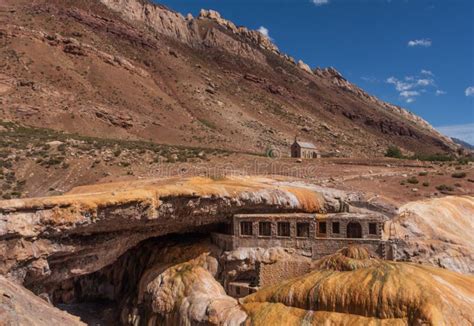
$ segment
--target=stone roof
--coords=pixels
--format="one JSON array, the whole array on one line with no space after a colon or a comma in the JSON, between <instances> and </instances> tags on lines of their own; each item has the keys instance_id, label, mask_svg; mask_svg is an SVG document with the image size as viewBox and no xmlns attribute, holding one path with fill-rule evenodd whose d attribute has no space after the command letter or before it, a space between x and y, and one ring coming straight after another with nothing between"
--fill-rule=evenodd
<instances>
[{"instance_id":1,"label":"stone roof","mask_svg":"<svg viewBox=\"0 0 474 326\"><path fill-rule=\"evenodd\" d=\"M307 142L296 141L295 143L299 145L301 148L305 148L316 149L316 147L313 143Z\"/></svg>"},{"instance_id":2,"label":"stone roof","mask_svg":"<svg viewBox=\"0 0 474 326\"><path fill-rule=\"evenodd\" d=\"M341 213L329 213L325 214L303 213L266 213L244 214L234 214L234 217L241 219L249 218L247 219L270 218L303 219L314 219L318 221L330 220L357 220L361 221L366 220L374 220L383 221L387 219L384 215L375 212L363 213L356 213L354 212L350 213L345 212Z\"/></svg>"}]
</instances>

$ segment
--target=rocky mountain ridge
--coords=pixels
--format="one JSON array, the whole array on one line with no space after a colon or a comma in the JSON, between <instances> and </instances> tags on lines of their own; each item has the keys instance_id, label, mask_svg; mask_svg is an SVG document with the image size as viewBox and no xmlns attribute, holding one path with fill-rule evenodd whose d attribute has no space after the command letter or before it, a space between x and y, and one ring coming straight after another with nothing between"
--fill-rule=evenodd
<instances>
[{"instance_id":1,"label":"rocky mountain ridge","mask_svg":"<svg viewBox=\"0 0 474 326\"><path fill-rule=\"evenodd\" d=\"M412 153L455 153L457 146L429 126L425 121L403 109L380 101L349 82L333 68L311 70L307 65L284 54L263 34L235 25L213 10L203 10L198 17L184 16L162 6L136 0L90 0L78 2L67 0L44 1L36 0L32 2L7 0L1 4L0 19L5 22L0 31L2 43L0 82L0 117L23 124L57 129L92 136L126 139L142 139L177 145L201 146L261 153L274 146L285 155L295 134L316 144L322 151L338 156L365 156L382 155L390 144L395 144Z\"/></svg>"},{"instance_id":2,"label":"rocky mountain ridge","mask_svg":"<svg viewBox=\"0 0 474 326\"><path fill-rule=\"evenodd\" d=\"M336 86L349 91L364 99L370 101L383 108L393 112L429 130L437 135L447 143L454 145L451 139L443 135L434 129L427 121L407 110L401 107L382 101L376 97L369 94L346 79L333 67L321 69L317 68L313 70L305 63L301 60L296 61L293 57L280 52L278 48L268 37L257 31L246 28L241 26L237 27L232 21L222 18L220 13L214 10L201 9L197 19L203 20L208 19L213 21L225 28L234 34L244 38L244 42L252 43L261 48L276 54L293 64L305 72L316 75L329 80ZM144 22L158 32L172 37L184 42L194 45L198 45L202 42L209 44L206 40L209 35L205 35L203 40L199 40L199 33L197 24L190 13L185 19L181 14L172 12L168 8L134 0L99 0L112 9L117 11L128 18ZM215 44L219 46L222 44Z\"/></svg>"}]
</instances>

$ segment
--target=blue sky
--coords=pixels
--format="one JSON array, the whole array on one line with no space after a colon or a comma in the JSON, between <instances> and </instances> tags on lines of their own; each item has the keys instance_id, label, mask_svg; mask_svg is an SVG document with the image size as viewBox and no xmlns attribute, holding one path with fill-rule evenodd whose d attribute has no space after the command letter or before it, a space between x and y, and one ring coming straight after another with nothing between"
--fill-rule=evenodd
<instances>
[{"instance_id":1,"label":"blue sky","mask_svg":"<svg viewBox=\"0 0 474 326\"><path fill-rule=\"evenodd\" d=\"M275 0L162 0L157 1L183 14L191 13L196 17L201 8L218 10L223 17L248 28L266 31L280 49L297 59L301 59L312 67L322 67L333 66L352 82L384 100L404 107L421 116L444 133L463 139L474 145L474 0Z\"/></svg>"}]
</instances>

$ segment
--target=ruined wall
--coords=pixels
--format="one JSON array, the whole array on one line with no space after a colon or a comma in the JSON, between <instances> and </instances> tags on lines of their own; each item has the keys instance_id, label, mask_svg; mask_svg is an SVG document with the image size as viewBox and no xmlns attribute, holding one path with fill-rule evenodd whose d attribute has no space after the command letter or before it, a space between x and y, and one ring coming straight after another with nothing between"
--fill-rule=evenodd
<instances>
[{"instance_id":1,"label":"ruined wall","mask_svg":"<svg viewBox=\"0 0 474 326\"><path fill-rule=\"evenodd\" d=\"M361 246L365 248L373 255L377 257L384 258L389 258L386 252L386 242L381 240L373 239L313 239L314 243L312 249L312 259L319 259L325 256L333 254L337 251L341 249L352 245L356 245Z\"/></svg>"},{"instance_id":2,"label":"ruined wall","mask_svg":"<svg viewBox=\"0 0 474 326\"><path fill-rule=\"evenodd\" d=\"M259 277L259 287L264 287L266 286L278 284L289 279L303 275L309 273L311 270L311 260L294 260L278 261L274 263L270 264L260 262L256 265Z\"/></svg>"}]
</instances>

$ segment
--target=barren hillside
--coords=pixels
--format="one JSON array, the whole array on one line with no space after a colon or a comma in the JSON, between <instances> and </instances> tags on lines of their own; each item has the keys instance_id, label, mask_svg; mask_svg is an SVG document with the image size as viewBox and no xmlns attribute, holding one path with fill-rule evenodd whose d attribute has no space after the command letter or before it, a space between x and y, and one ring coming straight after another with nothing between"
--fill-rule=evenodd
<instances>
[{"instance_id":1,"label":"barren hillside","mask_svg":"<svg viewBox=\"0 0 474 326\"><path fill-rule=\"evenodd\" d=\"M349 82L335 68L313 69L280 52L272 42L257 31L252 31L224 19L217 12L203 10L197 18L183 16L164 7L137 0L60 0L44 1L2 0L0 6L0 118L31 126L51 128L71 133L108 138L150 140L156 143L208 147L260 153L273 146L287 152L287 147L296 135L314 142L322 151L342 156L381 156L389 144L396 144L410 152L422 153L453 152L456 148L453 142L438 133L422 119L401 108L382 102Z\"/></svg>"}]
</instances>

